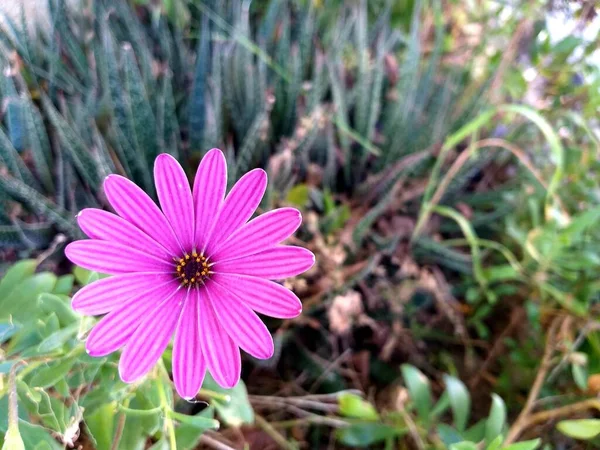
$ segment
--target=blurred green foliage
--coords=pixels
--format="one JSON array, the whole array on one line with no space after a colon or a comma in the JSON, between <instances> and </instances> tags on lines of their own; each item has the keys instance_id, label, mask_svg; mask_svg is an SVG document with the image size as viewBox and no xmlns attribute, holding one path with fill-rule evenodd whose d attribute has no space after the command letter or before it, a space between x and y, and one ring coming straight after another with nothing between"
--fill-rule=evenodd
<instances>
[{"instance_id":1,"label":"blurred green foliage","mask_svg":"<svg viewBox=\"0 0 600 450\"><path fill-rule=\"evenodd\" d=\"M6 69L0 79L0 91L6 105L4 127L0 136L0 155L9 173L0 183L1 190L28 211L15 216L10 203L0 203L1 241L6 246L35 249L47 246L55 228L71 237L78 235L72 218L81 207L103 205L101 181L109 172L123 173L152 193L151 169L155 156L162 151L177 155L189 172L207 148L223 147L230 156L230 179L256 165L265 166L274 154L291 161L272 175L278 189L285 189L314 163L322 167L324 183L335 192L351 191L360 182L403 156L430 147L476 115L486 80L476 87L468 66L441 66L444 37L441 6L434 7L434 47L424 52L421 42L423 9L420 5L407 9L411 21L408 29L394 28L389 5L368 9L366 1L330 9L310 3L272 2L249 9L245 2L172 2L143 6L146 17L123 2L95 1L86 13L69 10L63 0L51 0L51 26L46 39L31 39L22 25L10 22L0 42L0 63ZM398 62L386 60L393 53L402 52ZM348 76L354 79L351 88L345 83ZM186 23L186 32L175 25Z\"/></svg>"}]
</instances>

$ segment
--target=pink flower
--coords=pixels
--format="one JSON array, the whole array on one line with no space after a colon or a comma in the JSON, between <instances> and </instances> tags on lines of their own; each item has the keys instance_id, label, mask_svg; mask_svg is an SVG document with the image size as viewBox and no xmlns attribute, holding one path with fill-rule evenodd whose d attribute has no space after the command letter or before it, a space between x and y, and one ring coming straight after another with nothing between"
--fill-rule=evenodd
<instances>
[{"instance_id":1,"label":"pink flower","mask_svg":"<svg viewBox=\"0 0 600 450\"><path fill-rule=\"evenodd\" d=\"M272 281L300 274L314 265L314 255L304 248L279 244L294 233L301 223L301 214L294 208L284 208L273 210L248 222L263 197L267 183L266 173L260 169L252 170L241 178L226 197L226 162L221 150L213 149L203 158L197 171L192 192L182 167L168 153L157 156L154 170L156 189L162 210L136 185L124 177L112 174L104 182L105 195L118 215L96 209L84 209L78 216L78 224L90 239L73 242L64 251L72 262L85 268L114 276L94 282L75 294L72 305L79 313L90 315L106 314L92 330L86 342L87 352L92 356L103 356L123 348L119 364L121 380L130 383L145 375L158 361L173 335L173 376L177 391L184 398L193 398L200 388L207 369L217 383L226 388L233 387L240 379L241 361L239 348L259 359L269 359L273 353L273 340L268 330L255 312L278 318L291 318L301 314L301 302L291 291Z\"/></svg>"}]
</instances>

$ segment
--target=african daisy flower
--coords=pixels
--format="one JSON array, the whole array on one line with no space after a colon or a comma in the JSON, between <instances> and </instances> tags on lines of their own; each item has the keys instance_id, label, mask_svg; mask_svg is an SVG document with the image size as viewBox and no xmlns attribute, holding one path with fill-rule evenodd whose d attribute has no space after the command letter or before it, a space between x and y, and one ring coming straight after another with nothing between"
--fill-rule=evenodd
<instances>
[{"instance_id":1,"label":"african daisy flower","mask_svg":"<svg viewBox=\"0 0 600 450\"><path fill-rule=\"evenodd\" d=\"M78 291L73 298L72 307L81 314L94 315L106 314L91 331L86 342L86 350L92 356L101 357L123 348L119 364L120 377L125 382L133 382L145 375L157 362L174 334L172 362L174 384L181 397L191 398L197 395L207 369L218 384L226 388L233 387L240 378L241 365L240 348L256 358L265 359L271 357L274 349L272 337L256 312L278 318L292 318L301 313L301 303L293 293L274 281L302 273L314 264L314 255L304 248L279 244L294 233L301 223L301 214L294 208L276 209L248 221L261 201L267 185L267 175L261 168L250 171L239 180L225 198L227 179L225 158L220 150L214 148L200 161L192 191L182 168L172 156L162 153L155 161L154 173L157 193L162 210L134 183L119 175L110 175L103 184L106 197L117 214L97 209L84 209L78 216L78 223L89 239L72 242L64 252L72 262L87 269L115 276L96 281Z\"/></svg>"}]
</instances>

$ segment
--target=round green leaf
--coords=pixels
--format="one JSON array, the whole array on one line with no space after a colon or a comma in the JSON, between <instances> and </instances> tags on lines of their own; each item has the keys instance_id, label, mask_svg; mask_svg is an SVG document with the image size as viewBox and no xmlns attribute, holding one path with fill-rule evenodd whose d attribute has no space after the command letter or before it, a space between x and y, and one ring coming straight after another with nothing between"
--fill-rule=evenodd
<instances>
[{"instance_id":1,"label":"round green leaf","mask_svg":"<svg viewBox=\"0 0 600 450\"><path fill-rule=\"evenodd\" d=\"M578 420L568 420L562 421L557 424L557 429L566 436L577 439L587 440L592 439L600 435L600 419L580 419Z\"/></svg>"},{"instance_id":2,"label":"round green leaf","mask_svg":"<svg viewBox=\"0 0 600 450\"><path fill-rule=\"evenodd\" d=\"M492 394L492 403L489 416L486 423L485 438L486 443L490 443L500 435L503 429L506 419L507 412L505 404L501 397L496 394Z\"/></svg>"},{"instance_id":3,"label":"round green leaf","mask_svg":"<svg viewBox=\"0 0 600 450\"><path fill-rule=\"evenodd\" d=\"M351 393L345 393L340 395L339 400L339 404L340 412L343 416L367 420L378 420L379 416L374 406L359 396Z\"/></svg>"},{"instance_id":4,"label":"round green leaf","mask_svg":"<svg viewBox=\"0 0 600 450\"><path fill-rule=\"evenodd\" d=\"M456 378L449 376L445 376L444 379L446 383L446 390L449 396L454 419L454 424L459 431L464 431L466 427L470 411L470 396L467 389L463 383Z\"/></svg>"},{"instance_id":5,"label":"round green leaf","mask_svg":"<svg viewBox=\"0 0 600 450\"><path fill-rule=\"evenodd\" d=\"M429 381L423 373L412 365L404 364L401 368L402 374L410 395L411 399L417 410L418 414L422 421L427 422L432 408L432 399Z\"/></svg>"}]
</instances>

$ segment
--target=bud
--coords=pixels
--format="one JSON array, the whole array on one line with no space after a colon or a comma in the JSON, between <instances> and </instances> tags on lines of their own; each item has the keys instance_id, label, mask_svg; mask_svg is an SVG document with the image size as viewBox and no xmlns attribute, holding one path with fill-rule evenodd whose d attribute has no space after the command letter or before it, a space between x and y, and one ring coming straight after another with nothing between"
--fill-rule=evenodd
<instances>
[{"instance_id":1,"label":"bud","mask_svg":"<svg viewBox=\"0 0 600 450\"><path fill-rule=\"evenodd\" d=\"M24 444L19 431L17 423L12 422L9 426L4 438L4 443L1 450L25 450Z\"/></svg>"}]
</instances>

